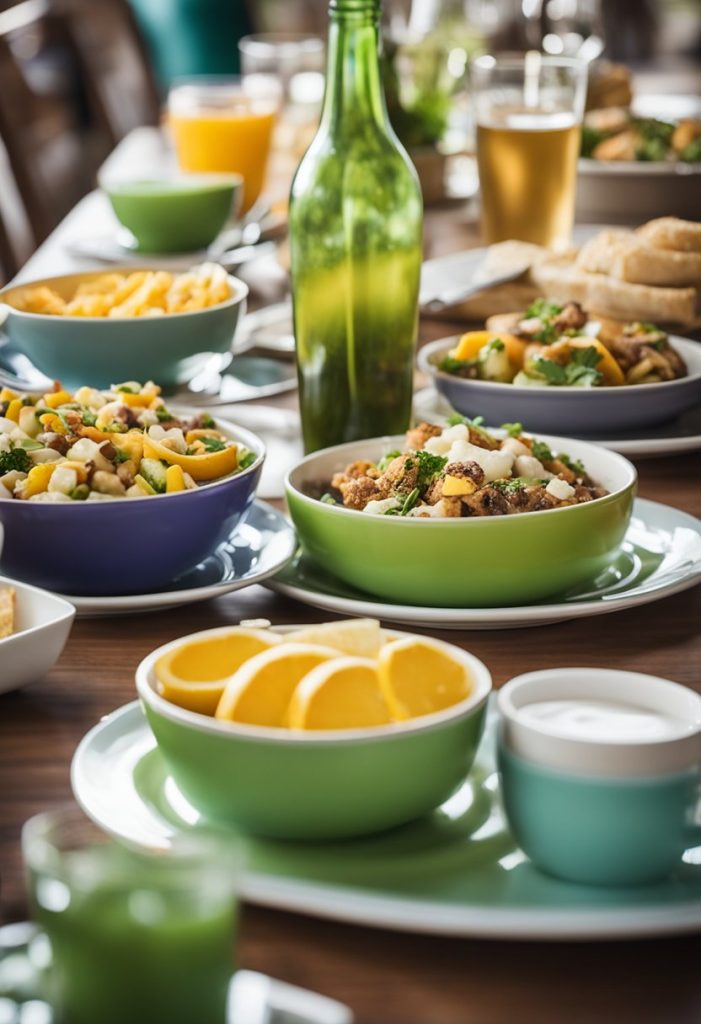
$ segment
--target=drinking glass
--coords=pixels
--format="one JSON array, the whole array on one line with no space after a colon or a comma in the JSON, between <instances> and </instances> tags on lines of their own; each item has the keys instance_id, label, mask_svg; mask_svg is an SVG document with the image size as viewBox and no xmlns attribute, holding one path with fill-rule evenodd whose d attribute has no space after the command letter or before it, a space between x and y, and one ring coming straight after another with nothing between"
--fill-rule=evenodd
<instances>
[{"instance_id":1,"label":"drinking glass","mask_svg":"<svg viewBox=\"0 0 701 1024\"><path fill-rule=\"evenodd\" d=\"M45 975L45 996L54 1011L54 1024L153 1024L157 1021L180 1024L225 1024L233 965L236 865L235 852L221 839L191 836L176 840L168 853L139 854L117 844L97 829L74 804L33 817L24 826L22 839L33 917L44 931L51 948Z\"/></svg>"},{"instance_id":2,"label":"drinking glass","mask_svg":"<svg viewBox=\"0 0 701 1024\"><path fill-rule=\"evenodd\" d=\"M481 196L483 233L486 243L517 239L555 248L565 248L569 242L573 225L577 166L587 75L586 63L573 58L547 57L531 50L522 57L482 56L472 63L471 78Z\"/></svg>"},{"instance_id":3,"label":"drinking glass","mask_svg":"<svg viewBox=\"0 0 701 1024\"><path fill-rule=\"evenodd\" d=\"M183 171L205 173L239 173L244 179L243 213L249 210L260 194L264 183L274 127L280 104L281 94L280 82L274 75L257 74L241 77L205 76L175 80L168 97L168 120L173 136L178 163Z\"/></svg>"}]
</instances>

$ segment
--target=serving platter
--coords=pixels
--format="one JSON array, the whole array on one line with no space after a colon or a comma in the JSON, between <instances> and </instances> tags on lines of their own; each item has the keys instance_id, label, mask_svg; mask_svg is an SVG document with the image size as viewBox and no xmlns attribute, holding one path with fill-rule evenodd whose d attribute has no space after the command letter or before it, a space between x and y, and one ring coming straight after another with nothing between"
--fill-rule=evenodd
<instances>
[{"instance_id":1,"label":"serving platter","mask_svg":"<svg viewBox=\"0 0 701 1024\"><path fill-rule=\"evenodd\" d=\"M576 435L584 440L594 440L598 444L631 458L651 458L697 451L701 450L701 405L688 411L677 419L648 430L635 430L623 431L608 437L587 438L583 435ZM413 411L415 419L441 422L455 412L451 404L431 385L414 393Z\"/></svg>"},{"instance_id":2,"label":"serving platter","mask_svg":"<svg viewBox=\"0 0 701 1024\"><path fill-rule=\"evenodd\" d=\"M211 599L264 581L284 567L294 554L296 543L294 530L282 514L262 501L255 500L244 523L203 562L180 577L167 589L154 593L110 597L61 595L75 607L79 617L93 617L157 611L167 608Z\"/></svg>"},{"instance_id":3,"label":"serving platter","mask_svg":"<svg viewBox=\"0 0 701 1024\"><path fill-rule=\"evenodd\" d=\"M338 580L299 551L291 562L265 585L277 592L320 609L347 615L370 616L386 621L421 627L429 626L445 629L505 629L541 625L611 613L646 604L683 591L701 582L701 520L668 506L644 499L636 499L631 523L620 552L613 564L587 587L546 602L525 606L494 608L456 608L397 605L368 596Z\"/></svg>"},{"instance_id":4,"label":"serving platter","mask_svg":"<svg viewBox=\"0 0 701 1024\"><path fill-rule=\"evenodd\" d=\"M494 720L492 716L468 781L433 814L407 826L363 839L329 843L291 843L247 837L230 830L241 843L245 868L241 884L242 898L258 904L377 927L437 934L510 939L591 940L680 933L701 929L701 848L688 850L673 877L659 884L632 888L596 888L562 882L538 872L516 846L501 812L494 758ZM85 736L74 756L71 774L74 795L87 814L111 835L138 848L167 851L177 833L208 826L173 782L138 702L132 702L106 717Z\"/></svg>"}]
</instances>

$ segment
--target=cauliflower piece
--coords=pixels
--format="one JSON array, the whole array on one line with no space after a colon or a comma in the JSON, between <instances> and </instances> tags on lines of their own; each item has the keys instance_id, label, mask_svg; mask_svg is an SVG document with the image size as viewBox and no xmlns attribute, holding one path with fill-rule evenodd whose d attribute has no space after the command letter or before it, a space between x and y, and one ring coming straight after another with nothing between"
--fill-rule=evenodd
<instances>
[{"instance_id":1,"label":"cauliflower piece","mask_svg":"<svg viewBox=\"0 0 701 1024\"><path fill-rule=\"evenodd\" d=\"M445 439L442 435L429 438L425 443L424 450L434 455L445 455L450 449L452 441Z\"/></svg>"},{"instance_id":2,"label":"cauliflower piece","mask_svg":"<svg viewBox=\"0 0 701 1024\"><path fill-rule=\"evenodd\" d=\"M388 510L401 508L402 502L391 496L390 498L370 500L361 511L366 513L378 515L384 515Z\"/></svg>"},{"instance_id":3,"label":"cauliflower piece","mask_svg":"<svg viewBox=\"0 0 701 1024\"><path fill-rule=\"evenodd\" d=\"M77 470L58 465L52 474L48 486L48 491L52 493L57 492L67 495L78 486Z\"/></svg>"},{"instance_id":4,"label":"cauliflower piece","mask_svg":"<svg viewBox=\"0 0 701 1024\"><path fill-rule=\"evenodd\" d=\"M553 474L549 473L540 461L529 453L528 455L519 455L515 461L515 465L516 475L529 478L550 479Z\"/></svg>"},{"instance_id":5,"label":"cauliflower piece","mask_svg":"<svg viewBox=\"0 0 701 1024\"><path fill-rule=\"evenodd\" d=\"M69 450L67 454L67 458L75 461L86 462L95 459L100 452L100 447L98 443L88 438L80 438Z\"/></svg>"},{"instance_id":6,"label":"cauliflower piece","mask_svg":"<svg viewBox=\"0 0 701 1024\"><path fill-rule=\"evenodd\" d=\"M515 456L529 456L531 453L530 449L522 442L516 438L508 437L502 442L501 449L503 451L510 451Z\"/></svg>"},{"instance_id":7,"label":"cauliflower piece","mask_svg":"<svg viewBox=\"0 0 701 1024\"><path fill-rule=\"evenodd\" d=\"M545 488L546 492L559 500L566 500L572 497L575 493L575 489L564 480L554 476L549 482Z\"/></svg>"},{"instance_id":8,"label":"cauliflower piece","mask_svg":"<svg viewBox=\"0 0 701 1024\"><path fill-rule=\"evenodd\" d=\"M507 450L499 449L493 450L485 449L466 441L457 441L451 446L448 456L450 462L476 462L484 472L484 482L488 483L498 479L508 478L511 474L514 465L515 457L513 453Z\"/></svg>"}]
</instances>

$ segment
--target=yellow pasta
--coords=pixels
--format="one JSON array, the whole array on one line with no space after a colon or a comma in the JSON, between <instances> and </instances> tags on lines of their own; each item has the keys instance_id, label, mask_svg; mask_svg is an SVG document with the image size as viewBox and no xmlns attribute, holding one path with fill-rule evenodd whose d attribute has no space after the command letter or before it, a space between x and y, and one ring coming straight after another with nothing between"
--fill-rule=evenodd
<instances>
[{"instance_id":1,"label":"yellow pasta","mask_svg":"<svg viewBox=\"0 0 701 1024\"><path fill-rule=\"evenodd\" d=\"M227 274L219 264L205 263L177 276L165 271L136 271L129 274L107 273L79 284L72 296L65 298L45 285L24 289L12 302L15 308L27 312L60 316L126 318L162 315L198 311L223 302L230 298L231 292Z\"/></svg>"}]
</instances>

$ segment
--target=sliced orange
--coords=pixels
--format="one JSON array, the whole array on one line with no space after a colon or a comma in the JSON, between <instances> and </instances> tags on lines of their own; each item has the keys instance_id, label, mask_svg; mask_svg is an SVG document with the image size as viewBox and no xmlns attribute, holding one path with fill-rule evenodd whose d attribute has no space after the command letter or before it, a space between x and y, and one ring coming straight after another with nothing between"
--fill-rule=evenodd
<instances>
[{"instance_id":1,"label":"sliced orange","mask_svg":"<svg viewBox=\"0 0 701 1024\"><path fill-rule=\"evenodd\" d=\"M571 338L563 338L552 344L541 348L538 355L543 358L550 359L563 365L570 361L572 349L581 349L594 348L600 356L595 368L602 374L602 384L609 386L623 385L625 381L623 371L610 351L596 338L580 336Z\"/></svg>"},{"instance_id":2,"label":"sliced orange","mask_svg":"<svg viewBox=\"0 0 701 1024\"><path fill-rule=\"evenodd\" d=\"M287 713L293 693L304 676L321 663L338 657L338 652L332 648L319 645L286 643L258 654L243 664L228 681L215 712L215 717L221 720L260 726L281 727L287 725Z\"/></svg>"},{"instance_id":3,"label":"sliced orange","mask_svg":"<svg viewBox=\"0 0 701 1024\"><path fill-rule=\"evenodd\" d=\"M392 641L379 650L378 669L381 687L391 713L395 719L404 720L436 712L452 706L470 695L473 688L473 679L468 659L462 650L450 644L427 638L411 636Z\"/></svg>"},{"instance_id":4,"label":"sliced orange","mask_svg":"<svg viewBox=\"0 0 701 1024\"><path fill-rule=\"evenodd\" d=\"M392 720L388 706L381 689L376 662L367 658L353 657L339 657L319 665L304 676L294 691L289 705L288 723L291 728L307 730L361 728L390 724Z\"/></svg>"},{"instance_id":5,"label":"sliced orange","mask_svg":"<svg viewBox=\"0 0 701 1024\"><path fill-rule=\"evenodd\" d=\"M238 464L238 448L235 443L221 450L199 455L187 455L176 452L151 438L149 435L145 435L143 453L144 457L162 460L170 464L177 464L195 480L200 481L211 480L227 475L235 470Z\"/></svg>"},{"instance_id":6,"label":"sliced orange","mask_svg":"<svg viewBox=\"0 0 701 1024\"><path fill-rule=\"evenodd\" d=\"M378 619L358 618L316 624L294 631L286 635L285 640L290 642L319 644L331 647L344 654L364 658L372 658L376 657L383 642L383 636Z\"/></svg>"},{"instance_id":7,"label":"sliced orange","mask_svg":"<svg viewBox=\"0 0 701 1024\"><path fill-rule=\"evenodd\" d=\"M525 344L521 339L509 334L484 330L468 332L462 335L457 345L450 353L453 358L466 361L476 359L481 349L485 347L492 340L499 339L504 343L509 360L515 367L522 368L524 364Z\"/></svg>"},{"instance_id":8,"label":"sliced orange","mask_svg":"<svg viewBox=\"0 0 701 1024\"><path fill-rule=\"evenodd\" d=\"M208 715L213 715L230 678L245 661L281 642L279 634L264 630L236 627L221 634L185 642L162 656L154 666L160 694L166 699L186 709Z\"/></svg>"}]
</instances>

